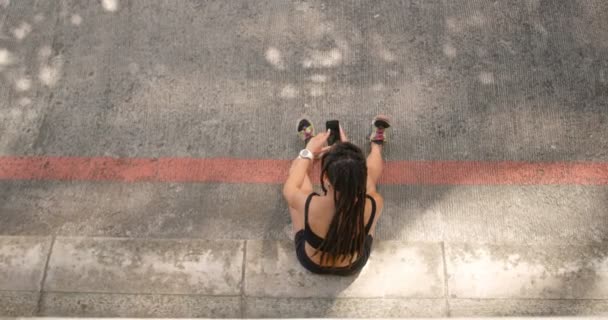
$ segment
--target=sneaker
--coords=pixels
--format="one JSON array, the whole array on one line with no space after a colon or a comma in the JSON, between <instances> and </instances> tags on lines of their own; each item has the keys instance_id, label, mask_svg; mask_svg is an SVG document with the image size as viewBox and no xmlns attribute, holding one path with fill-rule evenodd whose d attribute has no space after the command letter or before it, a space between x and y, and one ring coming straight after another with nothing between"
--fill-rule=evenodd
<instances>
[{"instance_id":1,"label":"sneaker","mask_svg":"<svg viewBox=\"0 0 608 320\"><path fill-rule=\"evenodd\" d=\"M370 142L382 145L388 140L387 134L387 130L390 126L389 117L382 115L378 115L373 119L371 128L371 132L369 138Z\"/></svg>"},{"instance_id":2,"label":"sneaker","mask_svg":"<svg viewBox=\"0 0 608 320\"><path fill-rule=\"evenodd\" d=\"M312 137L314 137L315 133L314 127L312 123L308 120L306 119L302 119L298 121L297 129L298 135L302 141L306 144L309 142Z\"/></svg>"}]
</instances>

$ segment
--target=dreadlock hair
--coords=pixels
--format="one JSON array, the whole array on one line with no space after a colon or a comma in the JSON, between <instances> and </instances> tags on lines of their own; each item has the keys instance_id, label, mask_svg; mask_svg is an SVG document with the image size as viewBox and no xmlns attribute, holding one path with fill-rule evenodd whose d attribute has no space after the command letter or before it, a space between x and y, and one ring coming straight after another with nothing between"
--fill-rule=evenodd
<instances>
[{"instance_id":1,"label":"dreadlock hair","mask_svg":"<svg viewBox=\"0 0 608 320\"><path fill-rule=\"evenodd\" d=\"M367 168L365 156L360 148L350 142L336 143L328 152L323 155L321 163L321 182L327 178L334 190L335 213L330 224L326 237L313 256L322 250L320 258L321 263L331 257L330 267L335 267L338 255L344 255L340 261L346 260L346 255L350 255L348 267L352 266L355 251L358 258L363 255L366 237L364 223L364 213L366 197ZM321 183L323 191L327 194L326 186Z\"/></svg>"}]
</instances>

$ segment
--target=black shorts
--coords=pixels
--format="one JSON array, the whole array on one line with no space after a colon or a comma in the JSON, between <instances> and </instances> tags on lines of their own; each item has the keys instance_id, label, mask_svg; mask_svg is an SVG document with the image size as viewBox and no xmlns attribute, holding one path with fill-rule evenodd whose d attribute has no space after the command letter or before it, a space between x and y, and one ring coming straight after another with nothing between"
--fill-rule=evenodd
<instances>
[{"instance_id":1,"label":"black shorts","mask_svg":"<svg viewBox=\"0 0 608 320\"><path fill-rule=\"evenodd\" d=\"M351 267L337 267L333 268L329 267L322 267L315 263L305 252L304 229L301 229L296 233L294 238L296 253L298 259L302 266L311 272L318 274L326 274L344 276L348 276L356 274L364 267L369 257L373 240L373 236L368 235L365 243L364 254L355 261Z\"/></svg>"}]
</instances>

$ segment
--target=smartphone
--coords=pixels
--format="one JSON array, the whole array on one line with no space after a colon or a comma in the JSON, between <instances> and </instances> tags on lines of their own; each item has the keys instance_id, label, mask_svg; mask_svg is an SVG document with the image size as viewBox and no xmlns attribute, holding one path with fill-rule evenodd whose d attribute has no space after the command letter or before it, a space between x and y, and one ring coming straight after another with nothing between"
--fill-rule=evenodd
<instances>
[{"instance_id":1,"label":"smartphone","mask_svg":"<svg viewBox=\"0 0 608 320\"><path fill-rule=\"evenodd\" d=\"M328 139L328 145L332 145L337 141L341 141L340 138L339 120L330 120L326 122L326 131L327 129L331 130L330 135Z\"/></svg>"}]
</instances>

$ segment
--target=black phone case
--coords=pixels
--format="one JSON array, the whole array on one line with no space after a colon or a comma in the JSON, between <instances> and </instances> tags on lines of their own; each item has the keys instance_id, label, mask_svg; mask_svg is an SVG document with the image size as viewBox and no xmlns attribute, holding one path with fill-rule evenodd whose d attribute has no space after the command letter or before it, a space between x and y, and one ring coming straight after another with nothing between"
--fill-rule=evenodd
<instances>
[{"instance_id":1,"label":"black phone case","mask_svg":"<svg viewBox=\"0 0 608 320\"><path fill-rule=\"evenodd\" d=\"M328 139L328 145L333 145L336 141L340 141L339 125L339 121L337 120L330 120L326 122L326 130L328 129L332 130Z\"/></svg>"}]
</instances>

